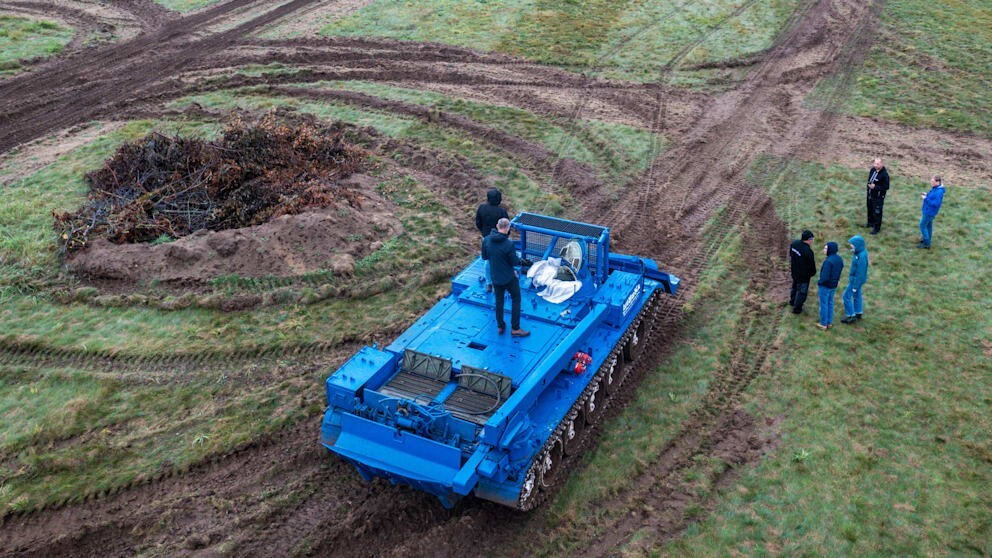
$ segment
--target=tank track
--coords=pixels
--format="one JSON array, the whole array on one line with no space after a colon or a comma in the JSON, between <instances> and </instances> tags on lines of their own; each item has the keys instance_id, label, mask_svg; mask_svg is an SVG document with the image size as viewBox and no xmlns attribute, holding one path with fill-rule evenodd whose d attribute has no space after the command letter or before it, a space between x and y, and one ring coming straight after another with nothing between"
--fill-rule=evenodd
<instances>
[{"instance_id":1,"label":"tank track","mask_svg":"<svg viewBox=\"0 0 992 558\"><path fill-rule=\"evenodd\" d=\"M636 357L625 363L624 347L631 341L642 347L651 339L659 316L659 299L662 291L658 289L654 293L614 347L585 389L536 455L525 475L517 502L517 510L528 511L540 506L555 493L575 466L594 438L593 431L602 423L605 413L622 389L626 379L631 376L631 368L640 362ZM606 378L611 381L608 387L605 382ZM576 428L578 420L584 424Z\"/></svg>"}]
</instances>

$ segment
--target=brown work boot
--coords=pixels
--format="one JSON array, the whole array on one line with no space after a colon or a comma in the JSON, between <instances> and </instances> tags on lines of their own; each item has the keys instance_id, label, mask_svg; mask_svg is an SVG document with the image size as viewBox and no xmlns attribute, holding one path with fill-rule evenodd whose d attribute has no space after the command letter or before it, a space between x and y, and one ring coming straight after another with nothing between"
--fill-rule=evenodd
<instances>
[{"instance_id":1,"label":"brown work boot","mask_svg":"<svg viewBox=\"0 0 992 558\"><path fill-rule=\"evenodd\" d=\"M511 336L516 337L525 337L530 335L530 332L525 330L519 329L514 329L512 330L511 331Z\"/></svg>"}]
</instances>

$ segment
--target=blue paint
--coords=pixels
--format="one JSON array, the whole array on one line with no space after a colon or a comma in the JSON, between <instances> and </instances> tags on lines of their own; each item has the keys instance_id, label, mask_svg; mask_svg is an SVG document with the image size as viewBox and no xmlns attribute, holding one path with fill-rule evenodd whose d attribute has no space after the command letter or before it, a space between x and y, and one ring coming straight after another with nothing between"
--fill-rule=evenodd
<instances>
[{"instance_id":1,"label":"blue paint","mask_svg":"<svg viewBox=\"0 0 992 558\"><path fill-rule=\"evenodd\" d=\"M498 334L494 316L495 296L484 288L485 263L478 257L452 279L452 291L384 349L364 347L326 380L328 407L321 429L321 444L353 463L364 478L382 477L435 494L447 508L468 494L516 507L527 469L655 291L675 294L679 279L661 271L653 260L609 253L609 228L525 213L512 220L520 239L515 243L522 257L534 261L560 252L565 243L575 239L581 248L582 263L575 273L584 286L566 302L554 305L540 298L522 271L522 327L531 331L530 337L518 338ZM578 376L571 371L572 357L579 350L593 357L587 372ZM500 392L501 381L511 383L507 393Z\"/></svg>"}]
</instances>

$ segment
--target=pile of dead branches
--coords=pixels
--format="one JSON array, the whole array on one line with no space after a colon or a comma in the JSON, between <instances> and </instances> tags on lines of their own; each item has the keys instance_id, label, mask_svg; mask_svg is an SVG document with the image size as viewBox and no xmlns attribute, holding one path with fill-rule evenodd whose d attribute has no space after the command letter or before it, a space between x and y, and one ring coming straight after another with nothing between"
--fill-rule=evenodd
<instances>
[{"instance_id":1,"label":"pile of dead branches","mask_svg":"<svg viewBox=\"0 0 992 558\"><path fill-rule=\"evenodd\" d=\"M85 175L90 191L87 203L76 212L53 213L63 253L74 252L96 238L106 238L115 243L147 242L166 237L176 239L202 229L221 230L261 224L277 216L344 203L358 205L358 194L340 185L339 180L359 170L369 152L345 142L343 126L321 126L311 123L289 125L276 122L274 117L269 116L255 122L236 121L228 125L220 139L214 142L153 133L135 142L123 145L101 168Z\"/></svg>"}]
</instances>

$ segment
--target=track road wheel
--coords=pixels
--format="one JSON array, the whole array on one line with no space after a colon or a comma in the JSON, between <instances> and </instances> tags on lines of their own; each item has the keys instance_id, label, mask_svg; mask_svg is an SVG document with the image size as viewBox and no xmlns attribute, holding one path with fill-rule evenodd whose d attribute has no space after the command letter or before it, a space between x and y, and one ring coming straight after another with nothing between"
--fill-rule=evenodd
<instances>
[{"instance_id":1,"label":"track road wheel","mask_svg":"<svg viewBox=\"0 0 992 558\"><path fill-rule=\"evenodd\" d=\"M607 366L601 386L605 389L607 395L612 395L618 390L623 381L625 373L625 363L619 354L613 357Z\"/></svg>"},{"instance_id":2,"label":"track road wheel","mask_svg":"<svg viewBox=\"0 0 992 558\"><path fill-rule=\"evenodd\" d=\"M633 362L639 357L643 349L644 336L646 332L646 321L641 319L634 328L633 333L624 345L623 350L624 359L628 362Z\"/></svg>"},{"instance_id":3,"label":"track road wheel","mask_svg":"<svg viewBox=\"0 0 992 558\"><path fill-rule=\"evenodd\" d=\"M584 408L580 408L570 420L562 435L563 449L565 455L571 456L576 455L581 452L581 441L586 427L586 423L584 413Z\"/></svg>"},{"instance_id":4,"label":"track road wheel","mask_svg":"<svg viewBox=\"0 0 992 558\"><path fill-rule=\"evenodd\" d=\"M587 425L594 425L599 419L605 409L606 393L603 387L604 379L601 378L597 383L585 401L583 410L586 418Z\"/></svg>"},{"instance_id":5,"label":"track road wheel","mask_svg":"<svg viewBox=\"0 0 992 558\"><path fill-rule=\"evenodd\" d=\"M556 440L547 450L540 455L538 459L541 460L540 473L538 477L540 487L543 491L549 489L554 485L557 478L562 469L563 455L563 444L561 440Z\"/></svg>"}]
</instances>

